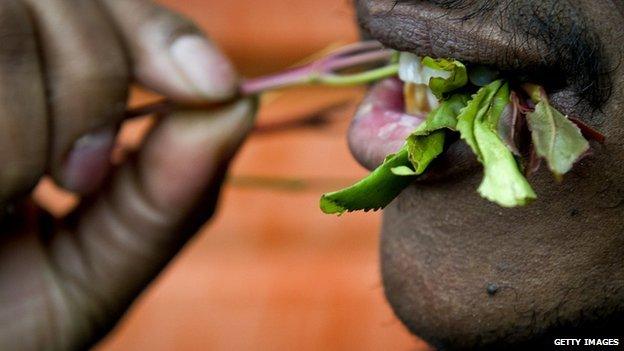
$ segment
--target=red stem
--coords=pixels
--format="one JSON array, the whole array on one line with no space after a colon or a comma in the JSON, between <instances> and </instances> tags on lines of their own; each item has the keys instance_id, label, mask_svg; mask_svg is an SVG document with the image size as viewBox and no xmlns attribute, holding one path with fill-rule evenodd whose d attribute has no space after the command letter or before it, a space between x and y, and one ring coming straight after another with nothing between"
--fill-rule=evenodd
<instances>
[{"instance_id":1,"label":"red stem","mask_svg":"<svg viewBox=\"0 0 624 351\"><path fill-rule=\"evenodd\" d=\"M371 64L386 61L390 61L394 55L394 51L390 50L379 50L375 51L369 52L347 57L339 57L328 60L325 61L325 69L329 72L333 72L348 68L356 68L362 65Z\"/></svg>"},{"instance_id":2,"label":"red stem","mask_svg":"<svg viewBox=\"0 0 624 351\"><path fill-rule=\"evenodd\" d=\"M588 125L580 120L574 117L567 117L574 123L578 126L582 133L587 139L591 139L596 141L602 144L604 144L605 140L606 139L604 135L592 127Z\"/></svg>"},{"instance_id":3,"label":"red stem","mask_svg":"<svg viewBox=\"0 0 624 351\"><path fill-rule=\"evenodd\" d=\"M330 53L330 57L340 57L359 53L363 51L367 51L380 50L384 48L383 44L375 40L368 40L370 41L365 41L349 44L337 49Z\"/></svg>"},{"instance_id":4,"label":"red stem","mask_svg":"<svg viewBox=\"0 0 624 351\"><path fill-rule=\"evenodd\" d=\"M348 45L333 52L329 55L304 66L291 69L281 73L251 79L243 80L238 97L258 95L262 92L308 83L314 75L331 74L337 71L352 68L358 68L368 64L373 64L391 60L394 54L393 50L384 50L381 43L374 41L367 41ZM179 105L167 99L163 99L156 102L128 110L125 117L130 118L151 114L161 114L170 112L175 109L208 109L221 106L227 103L207 103L192 105Z\"/></svg>"},{"instance_id":5,"label":"red stem","mask_svg":"<svg viewBox=\"0 0 624 351\"><path fill-rule=\"evenodd\" d=\"M241 85L241 94L245 96L254 95L270 89L278 89L289 86L304 83L307 77L317 71L316 67L312 65L296 68L295 68L279 74L244 80Z\"/></svg>"}]
</instances>

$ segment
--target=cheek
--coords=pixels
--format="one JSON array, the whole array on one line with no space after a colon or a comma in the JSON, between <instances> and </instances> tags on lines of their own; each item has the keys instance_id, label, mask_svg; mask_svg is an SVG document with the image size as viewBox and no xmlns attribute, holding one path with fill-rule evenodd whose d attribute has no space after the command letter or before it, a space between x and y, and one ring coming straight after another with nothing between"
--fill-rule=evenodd
<instances>
[{"instance_id":1,"label":"cheek","mask_svg":"<svg viewBox=\"0 0 624 351\"><path fill-rule=\"evenodd\" d=\"M532 180L540 197L532 206L516 209L502 209L479 198L475 191L481 176L435 185L419 185L409 188L385 211L381 246L383 283L387 299L397 315L412 332L437 346L456 348L494 347L514 343L518 344L548 342L552 333L577 333L597 329L601 333L609 334L608 326L618 325L624 314L624 230L624 204L612 189L606 190L602 180L617 181L614 174L592 176L596 162L604 162L599 159L581 166L561 184L555 184L544 170Z\"/></svg>"}]
</instances>

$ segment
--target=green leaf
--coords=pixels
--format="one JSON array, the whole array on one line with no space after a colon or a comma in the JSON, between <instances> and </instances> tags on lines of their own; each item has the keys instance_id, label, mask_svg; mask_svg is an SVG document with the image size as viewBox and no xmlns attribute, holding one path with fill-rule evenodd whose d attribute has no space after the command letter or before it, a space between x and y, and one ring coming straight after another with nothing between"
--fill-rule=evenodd
<instances>
[{"instance_id":1,"label":"green leaf","mask_svg":"<svg viewBox=\"0 0 624 351\"><path fill-rule=\"evenodd\" d=\"M450 72L450 77L446 78L438 77L432 77L429 81L429 87L438 99L443 99L445 93L447 93L462 87L468 83L468 74L465 65L456 60L448 59L434 59L430 57L425 57L422 61L423 65L432 69Z\"/></svg>"},{"instance_id":2,"label":"green leaf","mask_svg":"<svg viewBox=\"0 0 624 351\"><path fill-rule=\"evenodd\" d=\"M420 136L425 135L437 130L445 128L455 130L457 122L457 117L463 108L465 108L470 99L467 94L456 94L451 96L448 100L442 101L439 107L429 113L425 121L416 128L412 134Z\"/></svg>"},{"instance_id":3,"label":"green leaf","mask_svg":"<svg viewBox=\"0 0 624 351\"><path fill-rule=\"evenodd\" d=\"M510 91L509 86L506 82L496 93L493 97L488 111L486 115L486 119L484 121L491 129L493 132L497 132L500 119L506 106L510 103Z\"/></svg>"},{"instance_id":4,"label":"green leaf","mask_svg":"<svg viewBox=\"0 0 624 351\"><path fill-rule=\"evenodd\" d=\"M565 116L550 105L546 99L542 99L536 106L534 111L528 114L527 118L533 141L538 155L546 160L549 168L558 180L572 168L574 164L588 151L590 146L588 142L583 136L579 128Z\"/></svg>"},{"instance_id":5,"label":"green leaf","mask_svg":"<svg viewBox=\"0 0 624 351\"><path fill-rule=\"evenodd\" d=\"M406 146L397 153L386 158L386 161L366 177L350 187L335 192L324 194L320 200L320 207L323 212L327 214L343 214L341 213L361 210L377 210L386 207L405 188L413 181L414 177L394 174L392 169L405 171L402 167L411 167Z\"/></svg>"},{"instance_id":6,"label":"green leaf","mask_svg":"<svg viewBox=\"0 0 624 351\"><path fill-rule=\"evenodd\" d=\"M476 117L485 115L495 94L499 89L502 83L499 79L480 89L477 94L473 95L472 99L462 111L458 117L457 130L460 132L461 136L472 149L475 154L481 160L481 152L477 141L474 134L474 128Z\"/></svg>"},{"instance_id":7,"label":"green leaf","mask_svg":"<svg viewBox=\"0 0 624 351\"><path fill-rule=\"evenodd\" d=\"M532 103L536 104L543 100L547 100L547 96L545 91L543 87L539 85L530 83L526 83L522 85L522 87L529 96L529 98L534 102Z\"/></svg>"},{"instance_id":8,"label":"green leaf","mask_svg":"<svg viewBox=\"0 0 624 351\"><path fill-rule=\"evenodd\" d=\"M422 174L433 160L443 152L445 141L445 129L455 130L459 113L465 107L469 96L456 94L446 101L443 101L439 107L428 114L427 118L407 139L407 146L410 160L414 168L416 175Z\"/></svg>"},{"instance_id":9,"label":"green leaf","mask_svg":"<svg viewBox=\"0 0 624 351\"><path fill-rule=\"evenodd\" d=\"M507 84L502 85L501 81L496 81L480 89L480 90L462 111L458 119L457 127L463 139L469 144L484 168L484 177L478 189L481 196L504 207L512 207L525 205L537 197L535 193L526 179L519 170L518 165L512 153L497 134L497 128L500 117L505 107L509 102L510 91Z\"/></svg>"},{"instance_id":10,"label":"green leaf","mask_svg":"<svg viewBox=\"0 0 624 351\"><path fill-rule=\"evenodd\" d=\"M443 152L445 140L445 132L442 130L437 130L426 136L418 136L412 135L407 138L407 147L409 155L409 159L413 165L415 174L419 175L423 173L431 162Z\"/></svg>"},{"instance_id":11,"label":"green leaf","mask_svg":"<svg viewBox=\"0 0 624 351\"><path fill-rule=\"evenodd\" d=\"M400 176L413 176L418 175L414 169L408 166L397 166L399 167L395 167L391 168L391 172L395 175Z\"/></svg>"},{"instance_id":12,"label":"green leaf","mask_svg":"<svg viewBox=\"0 0 624 351\"><path fill-rule=\"evenodd\" d=\"M521 154L518 143L522 120L521 118L519 109L513 102L506 105L499 119L498 128L498 134L515 156L521 156Z\"/></svg>"},{"instance_id":13,"label":"green leaf","mask_svg":"<svg viewBox=\"0 0 624 351\"><path fill-rule=\"evenodd\" d=\"M383 164L361 181L350 187L343 190L323 195L321 199L321 209L328 214L341 214L348 211L365 210L376 210L386 206L418 175L422 174L434 159L443 152L445 137L445 129L454 130L457 123L457 117L468 100L468 95L454 95L450 99L443 101L439 107L428 114L427 119L408 137L406 146L396 154L387 156Z\"/></svg>"}]
</instances>

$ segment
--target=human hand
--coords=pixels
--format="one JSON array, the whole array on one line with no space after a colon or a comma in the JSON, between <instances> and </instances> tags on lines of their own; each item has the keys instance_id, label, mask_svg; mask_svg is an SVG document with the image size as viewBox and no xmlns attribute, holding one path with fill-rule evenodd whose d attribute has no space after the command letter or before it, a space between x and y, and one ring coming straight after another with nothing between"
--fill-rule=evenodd
<instances>
[{"instance_id":1,"label":"human hand","mask_svg":"<svg viewBox=\"0 0 624 351\"><path fill-rule=\"evenodd\" d=\"M198 229L213 213L221 182L229 161L252 127L255 107L251 101L243 100L214 111L181 111L160 117L141 149L126 162L113 170L110 166L110 153L125 110L129 83L135 81L176 101L223 101L231 99L237 91L237 76L225 57L187 20L146 0L4 0L0 4L0 153L0 207L6 209L0 220L0 349L81 349L91 345L108 332L135 298ZM61 186L85 196L75 213L61 220L54 219L26 198L41 176L50 174Z\"/></svg>"}]
</instances>

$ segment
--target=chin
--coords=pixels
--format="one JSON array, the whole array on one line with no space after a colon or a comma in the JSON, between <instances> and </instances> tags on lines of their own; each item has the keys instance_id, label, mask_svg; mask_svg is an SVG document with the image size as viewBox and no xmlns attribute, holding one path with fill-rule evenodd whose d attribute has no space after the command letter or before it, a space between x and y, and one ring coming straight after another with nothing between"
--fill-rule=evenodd
<instances>
[{"instance_id":1,"label":"chin","mask_svg":"<svg viewBox=\"0 0 624 351\"><path fill-rule=\"evenodd\" d=\"M606 337L621 336L624 323L624 233L622 219L609 218L589 201L578 200L584 193L570 191L568 196L556 196L551 180L538 182L542 194L552 193L527 208L509 210L500 208L482 199L473 191L481 176L475 175L433 184L417 184L407 189L384 212L381 245L381 266L385 295L396 315L412 333L424 339L440 350L483 349L552 349L555 338L575 336Z\"/></svg>"}]
</instances>

